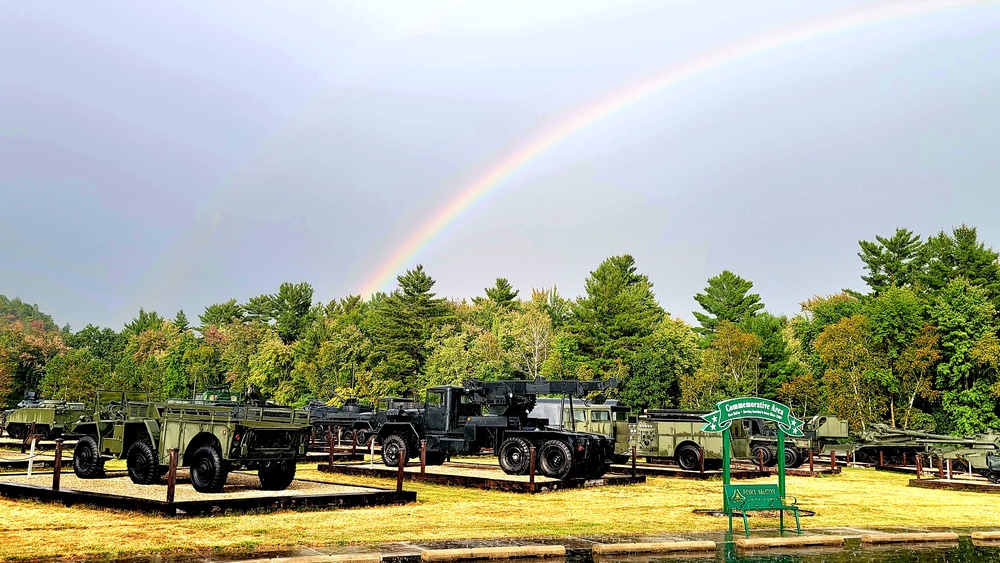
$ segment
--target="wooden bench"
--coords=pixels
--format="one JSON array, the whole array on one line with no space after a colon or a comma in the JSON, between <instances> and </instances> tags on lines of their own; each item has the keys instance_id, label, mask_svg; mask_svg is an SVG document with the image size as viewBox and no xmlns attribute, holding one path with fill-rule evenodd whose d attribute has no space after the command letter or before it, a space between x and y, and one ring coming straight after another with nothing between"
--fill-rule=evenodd
<instances>
[{"instance_id":1,"label":"wooden bench","mask_svg":"<svg viewBox=\"0 0 1000 563\"><path fill-rule=\"evenodd\" d=\"M779 511L779 529L784 532L783 511L791 511L795 517L797 533L801 534L801 529L796 501L794 497L792 503L787 503L779 496L778 485L724 485L724 491L727 501L727 513L729 520L729 532L733 532L733 513L738 510L743 517L745 534L749 538L749 529L747 517L747 511Z\"/></svg>"}]
</instances>

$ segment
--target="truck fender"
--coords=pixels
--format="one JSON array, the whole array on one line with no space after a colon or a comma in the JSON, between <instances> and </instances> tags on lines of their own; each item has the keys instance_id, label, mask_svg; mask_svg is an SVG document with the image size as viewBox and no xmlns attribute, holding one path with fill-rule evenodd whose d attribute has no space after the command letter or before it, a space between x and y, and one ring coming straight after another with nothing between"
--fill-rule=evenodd
<instances>
[{"instance_id":1,"label":"truck fender","mask_svg":"<svg viewBox=\"0 0 1000 563\"><path fill-rule=\"evenodd\" d=\"M412 424L408 422L395 422L393 423L385 423L378 430L377 435L379 443L392 434L399 434L415 440L420 440L420 434Z\"/></svg>"}]
</instances>

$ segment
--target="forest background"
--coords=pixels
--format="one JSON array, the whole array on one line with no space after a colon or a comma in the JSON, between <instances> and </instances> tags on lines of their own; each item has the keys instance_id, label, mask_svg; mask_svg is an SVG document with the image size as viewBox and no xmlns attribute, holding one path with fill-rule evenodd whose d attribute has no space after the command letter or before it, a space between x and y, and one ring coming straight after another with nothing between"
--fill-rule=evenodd
<instances>
[{"instance_id":1,"label":"forest background","mask_svg":"<svg viewBox=\"0 0 1000 563\"><path fill-rule=\"evenodd\" d=\"M623 383L616 396L633 410L671 407L708 409L721 399L753 394L789 403L800 417L826 412L848 419L856 432L877 421L898 427L961 434L1000 428L996 403L1000 392L1000 267L997 252L978 240L976 229L964 225L925 239L902 227L890 236L859 243L868 292L851 291L806 300L793 318L769 314L750 282L727 270L709 279L703 292L693 296L703 310L695 312L696 327L666 313L654 297L651 283L628 254L606 259L586 278L585 295L569 300L552 287L521 296L503 277L472 301L439 299L432 291L435 282L420 265L400 276L394 292L315 303L309 283L283 283L276 293L206 306L195 327L182 310L171 319L143 309L119 331L89 325L78 331L60 327L36 306L0 295L0 402L11 406L30 388L48 397L90 402L97 389L136 389L150 392L155 399L188 398L205 388L223 385L238 391L252 384L276 402L301 406L314 398L336 404L341 398L356 397L369 403L382 396L414 396L430 385L459 384L466 379L602 379L616 376Z\"/></svg>"}]
</instances>

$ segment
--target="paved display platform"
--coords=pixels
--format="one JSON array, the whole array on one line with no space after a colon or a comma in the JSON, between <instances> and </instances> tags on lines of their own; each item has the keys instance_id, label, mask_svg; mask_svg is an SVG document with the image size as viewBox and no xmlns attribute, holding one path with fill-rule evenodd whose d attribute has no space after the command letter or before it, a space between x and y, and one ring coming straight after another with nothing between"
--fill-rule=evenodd
<instances>
[{"instance_id":1,"label":"paved display platform","mask_svg":"<svg viewBox=\"0 0 1000 563\"><path fill-rule=\"evenodd\" d=\"M1000 484L993 483L983 478L969 478L966 474L956 478L948 479L935 478L931 479L911 479L908 486L921 488L994 493L1000 493Z\"/></svg>"},{"instance_id":2,"label":"paved display platform","mask_svg":"<svg viewBox=\"0 0 1000 563\"><path fill-rule=\"evenodd\" d=\"M640 463L636 462L636 475L671 477L694 479L701 479L722 478L722 469L707 470L703 472L696 470L684 470L677 466L651 463ZM767 470L761 471L757 469L741 468L732 468L729 475L733 479L750 479L768 477L771 473ZM611 467L612 474L631 475L632 469L631 464L616 464Z\"/></svg>"},{"instance_id":3,"label":"paved display platform","mask_svg":"<svg viewBox=\"0 0 1000 563\"><path fill-rule=\"evenodd\" d=\"M268 491L259 489L259 481L254 473L236 472L230 474L222 493L199 493L192 488L186 469L178 472L174 501L166 502L167 483L151 485L136 485L122 472L109 472L109 477L102 479L79 479L70 471L61 473L59 490L52 490L53 473L35 473L29 478L24 474L0 474L0 495L10 498L26 498L62 503L66 505L81 504L170 515L185 514L197 514L264 509L285 509L371 506L412 502L416 500L416 492L295 479L287 489L280 491Z\"/></svg>"},{"instance_id":4,"label":"paved display platform","mask_svg":"<svg viewBox=\"0 0 1000 563\"><path fill-rule=\"evenodd\" d=\"M533 482L529 475L507 475L496 464L476 463L447 462L442 465L427 466L425 472L421 475L419 464L408 464L404 470L403 479L450 485L514 492L535 493L563 489L644 483L645 476L635 477L609 474L597 479L571 478L562 480L536 475ZM398 478L398 469L385 467L382 463L368 463L355 464L320 464L317 469L321 472L390 478Z\"/></svg>"}]
</instances>

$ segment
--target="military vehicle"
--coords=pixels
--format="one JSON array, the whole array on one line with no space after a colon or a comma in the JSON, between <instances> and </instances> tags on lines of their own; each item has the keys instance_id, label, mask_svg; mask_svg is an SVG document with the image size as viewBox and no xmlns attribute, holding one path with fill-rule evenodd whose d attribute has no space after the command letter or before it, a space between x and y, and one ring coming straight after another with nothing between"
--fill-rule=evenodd
<instances>
[{"instance_id":1,"label":"military vehicle","mask_svg":"<svg viewBox=\"0 0 1000 563\"><path fill-rule=\"evenodd\" d=\"M262 490L283 490L294 478L297 461L304 458L310 429L307 411L274 405L246 398L239 401L199 400L171 400L164 404L153 404L146 393L118 391L98 391L98 408L92 421L80 423L76 430L81 436L74 450L74 471L79 478L98 478L104 475L104 461L111 458L126 459L129 477L137 484L155 484L168 469L170 448L179 449L178 466L189 466L191 482L196 490L204 493L221 491L231 470L257 469Z\"/></svg>"},{"instance_id":2,"label":"military vehicle","mask_svg":"<svg viewBox=\"0 0 1000 563\"><path fill-rule=\"evenodd\" d=\"M477 453L490 448L497 456L500 467L507 474L521 475L529 473L531 447L534 446L539 471L546 476L559 479L575 476L594 478L601 476L610 468L614 453L614 443L606 436L549 426L549 420L527 416L536 403L538 394L560 393L581 396L588 392L617 387L617 380L601 382L549 381L539 378L535 380L481 381L467 381L461 386L437 386L427 389L424 403L414 408L391 408L380 414L375 432L382 449L383 462L390 467L398 465L403 450L410 459L420 455L420 440L426 440L428 464L441 464L448 455Z\"/></svg>"},{"instance_id":3,"label":"military vehicle","mask_svg":"<svg viewBox=\"0 0 1000 563\"><path fill-rule=\"evenodd\" d=\"M713 468L720 466L723 458L723 437L721 433L706 432L701 429L707 422L701 417L710 411L699 411L664 409L648 409L644 415L629 417L628 424L629 429L627 445L635 445L637 457L644 457L649 461L671 459L684 470L700 469L700 461L703 455L707 467ZM748 458L750 454L747 433L742 425L735 424L730 428L731 438L731 458ZM623 442L619 436L618 443Z\"/></svg>"},{"instance_id":4,"label":"military vehicle","mask_svg":"<svg viewBox=\"0 0 1000 563\"><path fill-rule=\"evenodd\" d=\"M990 467L990 457L1000 454L1000 434L986 433L963 437L894 428L883 424L871 424L867 430L859 435L863 442L853 445L857 460L866 463L878 463L880 460L887 465L897 465L902 463L904 455L910 460L914 460L916 455L935 455L960 459L969 463L973 470L992 480L1000 478L997 470ZM1000 460L995 460L994 465L999 464Z\"/></svg>"},{"instance_id":5,"label":"military vehicle","mask_svg":"<svg viewBox=\"0 0 1000 563\"><path fill-rule=\"evenodd\" d=\"M643 416L629 416L629 409L612 399L599 403L562 399L544 399L539 399L531 415L545 417L559 422L557 426L571 430L589 432L605 435L614 440L616 461L625 462L631 454L631 447L635 444L637 457L643 457L650 462L673 460L685 470L700 469L700 459L703 454L708 468L721 464L722 454L722 438L720 434L700 431L705 422L700 416L708 412L663 409L647 411ZM749 457L747 437L743 429L733 427L732 432L731 452L734 458Z\"/></svg>"},{"instance_id":6,"label":"military vehicle","mask_svg":"<svg viewBox=\"0 0 1000 563\"><path fill-rule=\"evenodd\" d=\"M17 439L27 438L34 424L34 431L44 439L53 439L63 436L72 436L76 425L82 418L88 416L93 412L82 402L68 402L60 400L42 400L33 392L27 392L25 399L18 404L18 408L3 412L2 426L10 437Z\"/></svg>"},{"instance_id":7,"label":"military vehicle","mask_svg":"<svg viewBox=\"0 0 1000 563\"><path fill-rule=\"evenodd\" d=\"M610 437L615 443L615 453L624 456L630 453L628 438L629 427L628 418L629 409L614 399L595 402L570 398L538 398L529 416L547 419L551 425L573 431L599 434Z\"/></svg>"},{"instance_id":8,"label":"military vehicle","mask_svg":"<svg viewBox=\"0 0 1000 563\"><path fill-rule=\"evenodd\" d=\"M357 399L342 399L342 405L338 407L328 405L321 401L311 401L306 406L313 429L313 439L328 443L331 437L341 443L352 444L357 436L359 444L364 444L370 432L370 424L374 411L372 407L360 404ZM358 421L365 421L369 424L357 425Z\"/></svg>"},{"instance_id":9,"label":"military vehicle","mask_svg":"<svg viewBox=\"0 0 1000 563\"><path fill-rule=\"evenodd\" d=\"M848 422L832 416L820 415L813 417L803 425L803 436L799 437L786 436L784 454L786 468L795 468L800 466L808 459L809 451L818 453L835 449L834 446L849 438ZM751 458L755 461L763 460L765 466L774 466L777 461L777 434L774 422L756 418L742 419L750 440Z\"/></svg>"}]
</instances>

